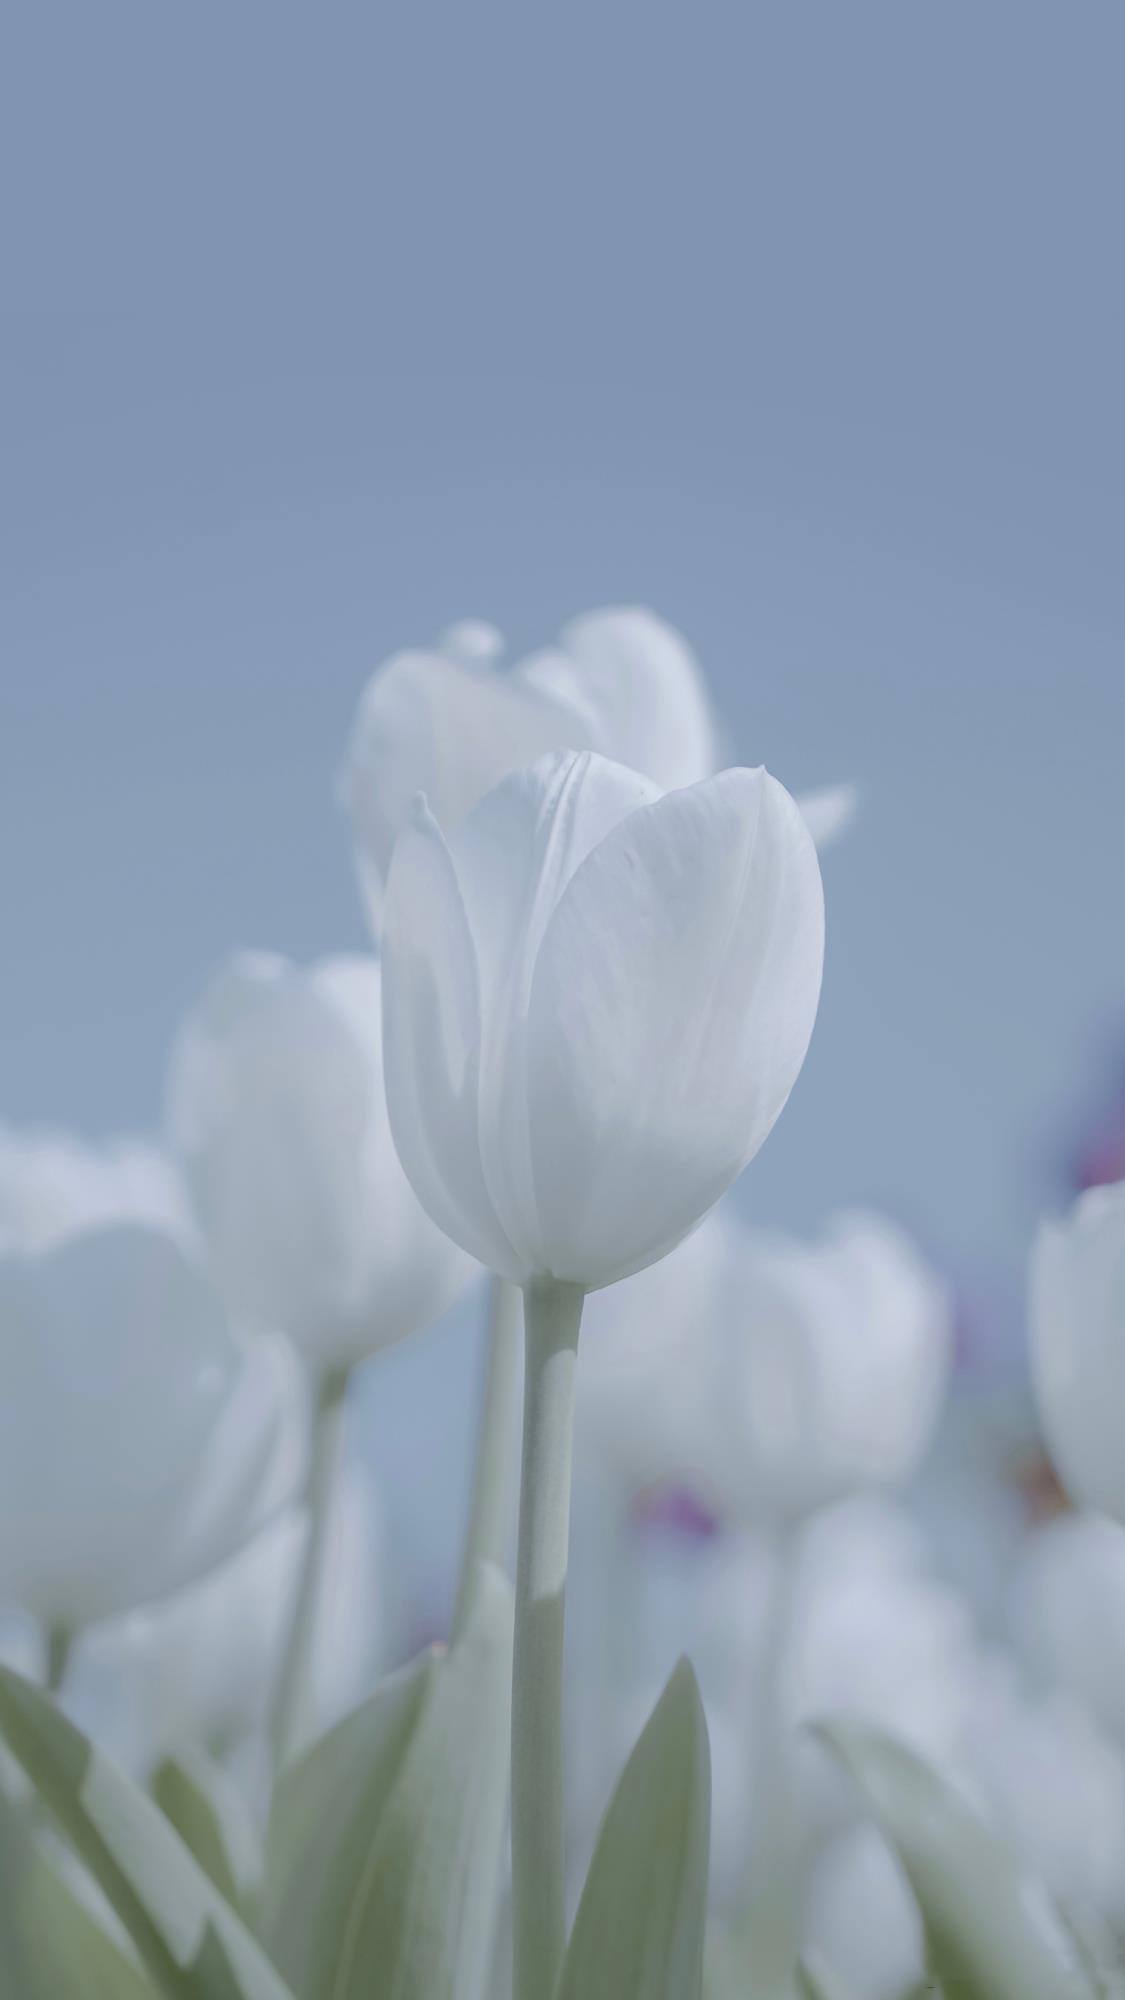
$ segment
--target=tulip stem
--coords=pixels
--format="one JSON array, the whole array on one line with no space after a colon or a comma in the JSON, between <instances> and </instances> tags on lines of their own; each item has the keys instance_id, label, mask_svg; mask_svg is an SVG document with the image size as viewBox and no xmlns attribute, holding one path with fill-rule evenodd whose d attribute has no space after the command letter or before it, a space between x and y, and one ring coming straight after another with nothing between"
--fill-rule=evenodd
<instances>
[{"instance_id":1,"label":"tulip stem","mask_svg":"<svg viewBox=\"0 0 1125 2000\"><path fill-rule=\"evenodd\" d=\"M562 1736L562 1687L565 1583L568 1557L575 1363L584 1292L578 1285L540 1279L525 1289L525 1370L522 1465L516 1586L512 1729L512 1853L514 2000L547 2000L555 1988L565 1946L565 1836Z\"/></svg>"},{"instance_id":2,"label":"tulip stem","mask_svg":"<svg viewBox=\"0 0 1125 2000\"><path fill-rule=\"evenodd\" d=\"M476 1448L468 1526L465 1538L453 1624L454 1640L463 1632L472 1599L476 1569L482 1561L504 1567L508 1558L511 1508L515 1488L521 1297L518 1288L494 1275L490 1287L485 1380Z\"/></svg>"},{"instance_id":3,"label":"tulip stem","mask_svg":"<svg viewBox=\"0 0 1125 2000\"><path fill-rule=\"evenodd\" d=\"M792 1636L794 1595L797 1578L798 1532L784 1527L773 1538L774 1573L769 1596L766 1634L755 1693L755 1717L751 1797L753 1828L745 1904L739 1929L746 1956L740 1961L755 1993L772 2000L789 1994L799 1946L800 1872L797 1863L797 1831L791 1775L791 1743L785 1722L784 1695L786 1657Z\"/></svg>"},{"instance_id":4,"label":"tulip stem","mask_svg":"<svg viewBox=\"0 0 1125 2000\"><path fill-rule=\"evenodd\" d=\"M46 1650L45 1685L47 1692L56 1697L61 1694L69 1667L73 1645L73 1635L69 1628L63 1625L53 1624L46 1631Z\"/></svg>"},{"instance_id":5,"label":"tulip stem","mask_svg":"<svg viewBox=\"0 0 1125 2000\"><path fill-rule=\"evenodd\" d=\"M306 1530L297 1578L282 1648L271 1710L269 1732L275 1778L301 1747L308 1717L313 1641L327 1545L329 1524L341 1453L343 1411L349 1378L348 1368L326 1370L317 1389L310 1457L304 1499Z\"/></svg>"}]
</instances>

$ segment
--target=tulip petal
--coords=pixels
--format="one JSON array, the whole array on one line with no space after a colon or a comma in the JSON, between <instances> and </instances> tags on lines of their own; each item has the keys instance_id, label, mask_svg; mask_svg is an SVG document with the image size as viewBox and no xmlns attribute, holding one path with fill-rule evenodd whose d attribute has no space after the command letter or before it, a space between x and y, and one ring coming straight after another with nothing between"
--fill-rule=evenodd
<instances>
[{"instance_id":1,"label":"tulip petal","mask_svg":"<svg viewBox=\"0 0 1125 2000\"><path fill-rule=\"evenodd\" d=\"M562 631L561 648L532 657L517 671L525 680L586 721L589 742L615 761L651 776L663 790L688 786L711 775L719 761L716 729L703 677L695 656L682 635L655 614L641 607L596 611L570 621Z\"/></svg>"},{"instance_id":2,"label":"tulip petal","mask_svg":"<svg viewBox=\"0 0 1125 2000\"><path fill-rule=\"evenodd\" d=\"M552 1275L595 1286L627 1275L661 1256L695 1225L760 1146L782 1108L804 1059L818 1002L823 952L823 900L815 850L796 804L765 771L734 770L638 809L609 833L574 874L543 937L531 989L527 1062L535 1192Z\"/></svg>"},{"instance_id":3,"label":"tulip petal","mask_svg":"<svg viewBox=\"0 0 1125 2000\"><path fill-rule=\"evenodd\" d=\"M1125 1183L1086 1191L1066 1221L1042 1224L1034 1249L1031 1272L1031 1352L1038 1404L1051 1454L1070 1493L1083 1504L1125 1522L1125 1465L1121 1450L1120 1413L1125 1383Z\"/></svg>"},{"instance_id":4,"label":"tulip petal","mask_svg":"<svg viewBox=\"0 0 1125 2000\"><path fill-rule=\"evenodd\" d=\"M520 1260L497 1217L481 1167L479 1135L480 1000L476 954L457 874L442 832L423 801L418 803L412 824L399 840L388 881L383 954L384 1062L388 1112L398 1154L419 1199L440 1228L489 1268L518 1280L522 1274Z\"/></svg>"},{"instance_id":5,"label":"tulip petal","mask_svg":"<svg viewBox=\"0 0 1125 2000\"><path fill-rule=\"evenodd\" d=\"M858 809L858 788L852 783L840 783L799 794L796 800L819 852L823 852L834 843L850 828Z\"/></svg>"},{"instance_id":6,"label":"tulip petal","mask_svg":"<svg viewBox=\"0 0 1125 2000\"><path fill-rule=\"evenodd\" d=\"M507 779L486 796L449 843L477 956L481 1002L480 1149L485 1182L508 1237L529 1254L541 1238L531 1163L525 1054L527 1007L538 948L562 893L587 854L631 811L658 796L656 787L643 777L590 753L558 752ZM540 1268L537 1254L527 1268Z\"/></svg>"},{"instance_id":7,"label":"tulip petal","mask_svg":"<svg viewBox=\"0 0 1125 2000\"><path fill-rule=\"evenodd\" d=\"M423 791L440 826L449 831L506 772L565 742L579 747L589 740L584 722L524 683L441 652L406 651L393 657L374 673L361 700L338 789L353 821L364 889L376 929L383 918L384 886L395 841L409 823L413 799Z\"/></svg>"}]
</instances>

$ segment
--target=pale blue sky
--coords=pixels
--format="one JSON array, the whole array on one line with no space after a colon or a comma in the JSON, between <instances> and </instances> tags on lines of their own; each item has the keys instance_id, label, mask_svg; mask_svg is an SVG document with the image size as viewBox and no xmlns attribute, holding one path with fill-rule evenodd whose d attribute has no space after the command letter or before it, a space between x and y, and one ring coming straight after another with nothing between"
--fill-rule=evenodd
<instances>
[{"instance_id":1,"label":"pale blue sky","mask_svg":"<svg viewBox=\"0 0 1125 2000\"><path fill-rule=\"evenodd\" d=\"M757 1212L805 1226L840 1200L881 1199L1013 1298L1057 1123L1125 1036L1125 701L1120 93L1125 21L1119 5L921 5L442 7L115 4L28 7L3 28L0 187L4 188L0 894L6 951L0 995L0 1115L105 1130L157 1119L165 1046L179 1010L223 951L244 942L307 954L363 941L332 779L356 694L378 657L467 613L492 618L527 646L576 609L647 601L685 628L709 669L735 752L799 786L850 775L864 788L862 822L826 865L831 937L822 1016L804 1078L744 1191ZM448 1334L394 1360L372 1399L386 1451L409 1455L398 1413L441 1381L431 1423L458 1438L472 1356Z\"/></svg>"}]
</instances>

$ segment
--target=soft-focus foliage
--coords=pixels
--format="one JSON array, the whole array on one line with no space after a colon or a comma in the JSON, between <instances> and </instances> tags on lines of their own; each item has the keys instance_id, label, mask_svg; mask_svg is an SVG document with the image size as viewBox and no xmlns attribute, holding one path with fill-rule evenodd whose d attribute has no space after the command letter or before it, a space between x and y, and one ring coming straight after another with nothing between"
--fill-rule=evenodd
<instances>
[{"instance_id":1,"label":"soft-focus foliage","mask_svg":"<svg viewBox=\"0 0 1125 2000\"><path fill-rule=\"evenodd\" d=\"M1125 1404L1125 1182L1085 1192L1066 1221L1043 1224L1033 1259L1031 1308L1032 1352L1041 1415L1058 1469L1077 1501L1125 1521L1125 1462L1117 1413Z\"/></svg>"}]
</instances>

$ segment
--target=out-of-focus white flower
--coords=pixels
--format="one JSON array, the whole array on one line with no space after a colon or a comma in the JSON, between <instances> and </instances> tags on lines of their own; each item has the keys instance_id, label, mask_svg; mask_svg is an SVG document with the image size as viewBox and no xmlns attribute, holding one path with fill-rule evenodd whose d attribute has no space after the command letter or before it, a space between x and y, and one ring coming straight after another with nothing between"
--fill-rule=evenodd
<instances>
[{"instance_id":1,"label":"out-of-focus white flower","mask_svg":"<svg viewBox=\"0 0 1125 2000\"><path fill-rule=\"evenodd\" d=\"M593 612L569 622L555 647L531 656L505 674L495 668L504 644L496 628L471 620L449 629L435 649L398 653L376 670L361 699L341 779L341 791L352 818L362 877L376 927L381 920L385 880L395 840L407 825L413 798L422 791L442 830L448 834L501 779L551 750L592 750L647 776L666 790L688 786L715 774L720 761L718 735L701 670L684 637L649 610L627 607ZM852 787L837 785L799 800L819 845L837 837L855 810Z\"/></svg>"},{"instance_id":2,"label":"out-of-focus white flower","mask_svg":"<svg viewBox=\"0 0 1125 2000\"><path fill-rule=\"evenodd\" d=\"M413 1195L391 1140L382 1075L380 969L375 958L338 957L301 969L276 956L242 953L221 970L182 1028L173 1057L169 1090L171 1130L195 1203L217 1280L236 1315L251 1324L283 1327L315 1371L339 1368L428 1325L451 1303L475 1272L471 1262L432 1223Z\"/></svg>"},{"instance_id":3,"label":"out-of-focus white flower","mask_svg":"<svg viewBox=\"0 0 1125 2000\"><path fill-rule=\"evenodd\" d=\"M1020 1690L1012 1662L997 1654L986 1661L980 1670L957 1761L965 1781L999 1830L1063 1905L1093 1909L1119 1924L1125 1913L1125 1763L1118 1748L1076 1700L1056 1690L1037 1700Z\"/></svg>"},{"instance_id":4,"label":"out-of-focus white flower","mask_svg":"<svg viewBox=\"0 0 1125 2000\"><path fill-rule=\"evenodd\" d=\"M447 839L424 808L397 845L389 882L384 943L386 1076L391 1122L403 1166L434 1220L481 1261L516 1283L542 1274L596 1288L653 1263L693 1228L760 1147L788 1096L807 1049L819 994L823 941L822 891L813 843L789 794L763 771L734 770L685 790L669 792L599 756L562 753L504 780Z\"/></svg>"},{"instance_id":5,"label":"out-of-focus white flower","mask_svg":"<svg viewBox=\"0 0 1125 2000\"><path fill-rule=\"evenodd\" d=\"M1125 1186L1124 1182L1085 1192L1065 1221L1042 1224L1031 1266L1031 1346L1038 1405L1052 1456L1069 1491L1081 1503L1125 1521L1125 1258Z\"/></svg>"},{"instance_id":6,"label":"out-of-focus white flower","mask_svg":"<svg viewBox=\"0 0 1125 2000\"><path fill-rule=\"evenodd\" d=\"M924 1938L920 1913L899 1861L876 1828L866 1821L837 1834L814 1861L808 1886L804 1920L805 1946L818 1951L843 1983L844 1990L868 2000L899 2000L921 1982L925 1968Z\"/></svg>"},{"instance_id":7,"label":"out-of-focus white flower","mask_svg":"<svg viewBox=\"0 0 1125 2000\"><path fill-rule=\"evenodd\" d=\"M742 1718L744 1782L749 1785L758 1760L754 1732L764 1721L754 1697L764 1674L772 1623L783 1591L785 1628L777 1671L777 1712L788 1743L789 1784L797 1800L804 1839L820 1839L833 1827L854 1818L855 1798L804 1726L840 1711L868 1718L933 1760L948 1765L961 1739L977 1666L976 1642L968 1609L958 1594L926 1573L917 1537L902 1510L874 1498L851 1501L825 1512L786 1554L757 1533L745 1533L717 1551L701 1608L697 1654L705 1693L728 1719ZM747 1793L743 1823L753 1824L754 1799ZM784 1561L792 1565L782 1587L778 1567Z\"/></svg>"},{"instance_id":8,"label":"out-of-focus white flower","mask_svg":"<svg viewBox=\"0 0 1125 2000\"><path fill-rule=\"evenodd\" d=\"M942 1406L951 1346L949 1303L944 1288L901 1231L875 1214L844 1212L815 1244L752 1230L722 1210L660 1266L589 1305L579 1378L585 1418L640 1484L667 1479L688 1481L720 1511L757 1519L796 1519L855 1488L896 1484L915 1471Z\"/></svg>"},{"instance_id":9,"label":"out-of-focus white flower","mask_svg":"<svg viewBox=\"0 0 1125 2000\"><path fill-rule=\"evenodd\" d=\"M292 1494L303 1465L306 1399L293 1354L273 1335L242 1344L207 1276L173 1236L145 1226L123 1224L80 1233L42 1254L0 1258L0 1600L23 1606L51 1627L74 1628L170 1591L210 1568L243 1544Z\"/></svg>"},{"instance_id":10,"label":"out-of-focus white flower","mask_svg":"<svg viewBox=\"0 0 1125 2000\"><path fill-rule=\"evenodd\" d=\"M142 1771L184 1743L196 1743L220 1754L265 1730L282 1644L288 1625L306 1527L301 1511L292 1509L261 1532L247 1547L205 1578L163 1602L102 1626L81 1644L67 1685L75 1716L131 1767ZM317 1735L359 1704L374 1685L386 1640L387 1576L381 1511L373 1480L363 1464L349 1457L334 1489L313 1620L313 1646L309 1678L309 1723Z\"/></svg>"},{"instance_id":11,"label":"out-of-focus white flower","mask_svg":"<svg viewBox=\"0 0 1125 2000\"><path fill-rule=\"evenodd\" d=\"M192 1232L187 1200L175 1167L168 1157L143 1140L122 1138L95 1145L66 1132L0 1127L0 1256L14 1252L34 1253L47 1250L80 1231L124 1221L152 1224L190 1243Z\"/></svg>"},{"instance_id":12,"label":"out-of-focus white flower","mask_svg":"<svg viewBox=\"0 0 1125 2000\"><path fill-rule=\"evenodd\" d=\"M1125 1742L1125 1528L1101 1515L1064 1513L1044 1526L1028 1541L1017 1571L1012 1604L1014 1634L1025 1658L1042 1684L1064 1689L1083 1702L1119 1742Z\"/></svg>"}]
</instances>

